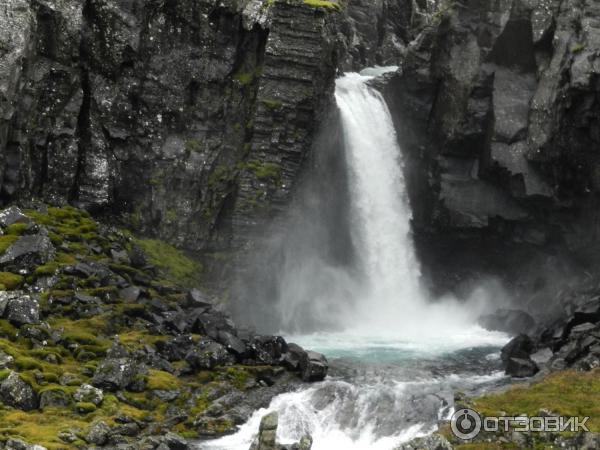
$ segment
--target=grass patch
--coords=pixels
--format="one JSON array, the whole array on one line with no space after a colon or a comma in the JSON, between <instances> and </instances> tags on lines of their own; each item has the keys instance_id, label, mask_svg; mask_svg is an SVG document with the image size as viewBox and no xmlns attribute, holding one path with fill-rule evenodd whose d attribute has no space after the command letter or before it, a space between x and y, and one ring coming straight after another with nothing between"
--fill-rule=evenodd
<instances>
[{"instance_id":1,"label":"grass patch","mask_svg":"<svg viewBox=\"0 0 600 450\"><path fill-rule=\"evenodd\" d=\"M325 0L304 0L304 4L310 6L314 8L323 8L330 11L341 11L342 7L339 3Z\"/></svg>"},{"instance_id":2,"label":"grass patch","mask_svg":"<svg viewBox=\"0 0 600 450\"><path fill-rule=\"evenodd\" d=\"M247 170L251 171L259 180L264 181L269 181L278 182L281 178L281 168L278 164L266 162L254 161L248 161L244 166Z\"/></svg>"},{"instance_id":3,"label":"grass patch","mask_svg":"<svg viewBox=\"0 0 600 450\"><path fill-rule=\"evenodd\" d=\"M198 284L199 278L202 271L202 265L186 256L182 251L163 241L151 239L139 239L135 241L145 252L148 256L151 263L161 270L169 280L184 286L192 286Z\"/></svg>"},{"instance_id":4,"label":"grass patch","mask_svg":"<svg viewBox=\"0 0 600 450\"><path fill-rule=\"evenodd\" d=\"M19 236L15 235L2 235L4 236L0 236L0 254L1 254L5 253L8 248L19 239Z\"/></svg>"},{"instance_id":5,"label":"grass patch","mask_svg":"<svg viewBox=\"0 0 600 450\"><path fill-rule=\"evenodd\" d=\"M24 280L24 277L20 275L7 272L0 272L0 285L3 285L5 288L5 290L12 290L16 289L21 286Z\"/></svg>"},{"instance_id":6,"label":"grass patch","mask_svg":"<svg viewBox=\"0 0 600 450\"><path fill-rule=\"evenodd\" d=\"M502 413L511 416L525 414L535 417L542 408L562 416L591 417L587 424L590 431L600 432L600 368L590 372L565 371L552 374L540 382L530 386L516 386L503 393L486 396L474 400L473 405L474 409L486 416L496 416Z\"/></svg>"},{"instance_id":7,"label":"grass patch","mask_svg":"<svg viewBox=\"0 0 600 450\"><path fill-rule=\"evenodd\" d=\"M162 390L167 391L176 390L181 387L181 382L178 378L173 375L163 371L155 370L150 369L147 381L147 385L148 389L153 390Z\"/></svg>"}]
</instances>

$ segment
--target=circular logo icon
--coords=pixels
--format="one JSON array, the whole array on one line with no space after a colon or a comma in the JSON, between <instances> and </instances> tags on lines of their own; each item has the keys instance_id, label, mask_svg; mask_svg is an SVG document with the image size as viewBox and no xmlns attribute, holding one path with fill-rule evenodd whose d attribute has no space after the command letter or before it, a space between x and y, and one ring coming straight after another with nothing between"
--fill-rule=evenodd
<instances>
[{"instance_id":1,"label":"circular logo icon","mask_svg":"<svg viewBox=\"0 0 600 450\"><path fill-rule=\"evenodd\" d=\"M459 409L453 414L451 420L451 428L454 435L460 439L467 440L474 438L480 432L482 424L481 418L478 413L470 409Z\"/></svg>"}]
</instances>

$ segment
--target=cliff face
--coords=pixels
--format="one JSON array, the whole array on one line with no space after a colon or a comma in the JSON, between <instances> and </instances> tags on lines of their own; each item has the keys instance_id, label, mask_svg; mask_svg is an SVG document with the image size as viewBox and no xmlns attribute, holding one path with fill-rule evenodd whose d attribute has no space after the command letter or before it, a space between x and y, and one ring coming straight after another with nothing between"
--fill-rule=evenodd
<instances>
[{"instance_id":1,"label":"cliff face","mask_svg":"<svg viewBox=\"0 0 600 450\"><path fill-rule=\"evenodd\" d=\"M5 203L36 197L57 204L70 203L100 213L119 214L130 227L194 251L225 251L242 247L261 226L287 202L302 162L310 148L316 122L330 102L336 63L328 10L290 1L199 2L191 1L16 0L0 7L0 162L1 201Z\"/></svg>"},{"instance_id":2,"label":"cliff face","mask_svg":"<svg viewBox=\"0 0 600 450\"><path fill-rule=\"evenodd\" d=\"M384 89L396 117L399 137L408 156L410 182L418 244L426 264L432 267L433 276L448 287L475 272L499 273L533 291L568 272L556 256L569 256L585 267L598 256L600 223L598 215L600 126L600 57L600 5L592 0L501 1L471 0L457 4L442 4L431 23L410 45L401 71L389 78Z\"/></svg>"}]
</instances>

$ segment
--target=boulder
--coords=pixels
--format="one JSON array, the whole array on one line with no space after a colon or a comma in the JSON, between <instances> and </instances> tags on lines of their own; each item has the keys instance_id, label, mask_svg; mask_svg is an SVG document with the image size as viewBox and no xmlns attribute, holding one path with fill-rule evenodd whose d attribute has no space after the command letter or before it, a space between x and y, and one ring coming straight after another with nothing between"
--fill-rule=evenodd
<instances>
[{"instance_id":1,"label":"boulder","mask_svg":"<svg viewBox=\"0 0 600 450\"><path fill-rule=\"evenodd\" d=\"M224 331L219 331L217 341L218 342L225 346L225 348L233 354L239 357L246 353L247 349L243 341L231 333Z\"/></svg>"},{"instance_id":2,"label":"boulder","mask_svg":"<svg viewBox=\"0 0 600 450\"><path fill-rule=\"evenodd\" d=\"M41 409L57 407L63 408L68 407L71 402L70 396L63 389L59 388L54 388L43 391L40 395L39 406Z\"/></svg>"},{"instance_id":3,"label":"boulder","mask_svg":"<svg viewBox=\"0 0 600 450\"><path fill-rule=\"evenodd\" d=\"M110 435L111 430L109 426L103 421L95 421L90 427L86 436L87 442L93 444L98 445L102 445L106 444Z\"/></svg>"},{"instance_id":4,"label":"boulder","mask_svg":"<svg viewBox=\"0 0 600 450\"><path fill-rule=\"evenodd\" d=\"M14 364L14 358L1 350L0 351L0 370L5 370L3 369L11 368Z\"/></svg>"},{"instance_id":5,"label":"boulder","mask_svg":"<svg viewBox=\"0 0 600 450\"><path fill-rule=\"evenodd\" d=\"M201 339L188 353L185 357L186 362L195 370L210 370L218 366L221 366L233 363L234 359L223 345L208 339Z\"/></svg>"},{"instance_id":6,"label":"boulder","mask_svg":"<svg viewBox=\"0 0 600 450\"><path fill-rule=\"evenodd\" d=\"M144 367L128 357L122 358L108 358L102 361L96 370L92 381L92 385L99 388L113 392L118 390L127 389L135 391L143 390L145 382L144 377L146 371Z\"/></svg>"},{"instance_id":7,"label":"boulder","mask_svg":"<svg viewBox=\"0 0 600 450\"><path fill-rule=\"evenodd\" d=\"M15 372L11 372L7 378L0 384L0 400L5 404L12 407L26 411L32 410L38 408L38 399L32 387Z\"/></svg>"},{"instance_id":8,"label":"boulder","mask_svg":"<svg viewBox=\"0 0 600 450\"><path fill-rule=\"evenodd\" d=\"M73 397L77 402L92 403L97 406L100 406L102 403L104 398L103 391L93 386L86 384L82 384L73 395Z\"/></svg>"},{"instance_id":9,"label":"boulder","mask_svg":"<svg viewBox=\"0 0 600 450\"><path fill-rule=\"evenodd\" d=\"M524 334L520 334L514 338L502 348L501 353L501 358L505 363L509 359L513 357L525 359L528 359L531 354L533 353L535 345L531 338Z\"/></svg>"},{"instance_id":10,"label":"boulder","mask_svg":"<svg viewBox=\"0 0 600 450\"><path fill-rule=\"evenodd\" d=\"M37 299L29 295L19 291L13 291L15 292L1 293L0 296L8 299L3 316L9 320L14 325L19 327L24 325L33 324L37 324L40 322L39 311L39 303Z\"/></svg>"},{"instance_id":11,"label":"boulder","mask_svg":"<svg viewBox=\"0 0 600 450\"><path fill-rule=\"evenodd\" d=\"M46 263L53 259L55 254L55 250L49 238L46 234L40 233L36 235L28 235L22 236L13 244L12 244L0 258L0 267L6 270L13 270L17 271L25 268L31 270L35 267Z\"/></svg>"},{"instance_id":12,"label":"boulder","mask_svg":"<svg viewBox=\"0 0 600 450\"><path fill-rule=\"evenodd\" d=\"M326 357L319 353L311 351L305 351L305 352L301 359L300 363L301 375L303 380L308 382L321 381L326 377L328 370L328 363Z\"/></svg>"},{"instance_id":13,"label":"boulder","mask_svg":"<svg viewBox=\"0 0 600 450\"><path fill-rule=\"evenodd\" d=\"M277 444L276 437L278 425L278 413L274 411L262 417L260 424L258 435L251 445L249 450L311 450L313 441L310 435L303 436L299 442L289 445Z\"/></svg>"},{"instance_id":14,"label":"boulder","mask_svg":"<svg viewBox=\"0 0 600 450\"><path fill-rule=\"evenodd\" d=\"M188 291L185 304L186 307L195 308L212 308L212 303L208 297L208 296L203 293L197 289L193 289Z\"/></svg>"},{"instance_id":15,"label":"boulder","mask_svg":"<svg viewBox=\"0 0 600 450\"><path fill-rule=\"evenodd\" d=\"M287 351L288 347L286 342L281 336L268 336L270 335L263 336L259 335L251 338L248 347L251 359L253 359L257 364L273 365L279 363L284 353Z\"/></svg>"},{"instance_id":16,"label":"boulder","mask_svg":"<svg viewBox=\"0 0 600 450\"><path fill-rule=\"evenodd\" d=\"M15 206L12 206L0 212L0 226L5 227L9 226L15 223L30 223L31 221L29 217L23 214L19 208Z\"/></svg>"},{"instance_id":17,"label":"boulder","mask_svg":"<svg viewBox=\"0 0 600 450\"><path fill-rule=\"evenodd\" d=\"M481 326L489 330L496 331L500 331L512 334L530 333L534 330L536 323L532 316L526 312L521 310L507 309L499 309L492 314L483 316L478 320Z\"/></svg>"},{"instance_id":18,"label":"boulder","mask_svg":"<svg viewBox=\"0 0 600 450\"><path fill-rule=\"evenodd\" d=\"M506 374L519 378L523 378L530 377L536 374L539 370L539 369L536 363L530 359L526 359L511 357L506 362Z\"/></svg>"},{"instance_id":19,"label":"boulder","mask_svg":"<svg viewBox=\"0 0 600 450\"><path fill-rule=\"evenodd\" d=\"M287 351L282 358L282 365L289 370L294 371L300 371L300 364L304 354L305 354L305 350L298 345L293 343L289 343Z\"/></svg>"}]
</instances>

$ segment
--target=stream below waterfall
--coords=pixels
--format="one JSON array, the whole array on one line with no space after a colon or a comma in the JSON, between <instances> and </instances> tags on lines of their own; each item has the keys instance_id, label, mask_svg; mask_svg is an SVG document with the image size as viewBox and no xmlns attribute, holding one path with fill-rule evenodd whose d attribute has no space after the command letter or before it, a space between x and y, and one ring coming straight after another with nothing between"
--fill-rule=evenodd
<instances>
[{"instance_id":1,"label":"stream below waterfall","mask_svg":"<svg viewBox=\"0 0 600 450\"><path fill-rule=\"evenodd\" d=\"M404 180L402 156L390 113L382 96L368 85L368 81L386 71L370 69L359 74L347 74L336 81L336 97L344 133L344 147L350 195L350 230L359 268L339 279L354 280L352 286L346 286L359 301L350 302L343 296L323 296L318 299L303 298L302 312L310 311L316 318L322 310L336 311L338 330L304 334L282 333L286 340L325 354L330 364L329 376L323 382L302 385L295 391L276 396L268 408L257 411L235 434L197 445L204 450L247 450L257 433L261 417L273 410L279 411L278 441L283 444L295 442L309 432L314 439L313 450L391 450L401 443L436 430L438 420L449 417L453 410L453 395L456 390L475 393L505 382L499 359L499 349L510 339L506 334L487 331L476 325L477 318L486 308L487 295L484 289L475 290L469 299L442 298L433 300L421 283L420 265L416 256L411 234L411 213ZM284 289L278 307L287 324L292 325L299 307L296 296L286 296ZM314 282L292 273L296 286Z\"/></svg>"}]
</instances>

